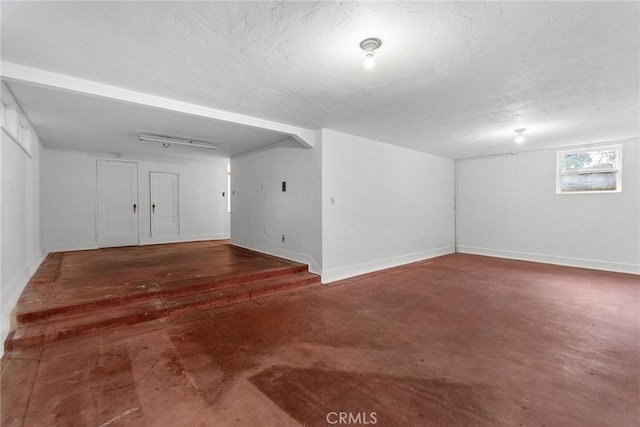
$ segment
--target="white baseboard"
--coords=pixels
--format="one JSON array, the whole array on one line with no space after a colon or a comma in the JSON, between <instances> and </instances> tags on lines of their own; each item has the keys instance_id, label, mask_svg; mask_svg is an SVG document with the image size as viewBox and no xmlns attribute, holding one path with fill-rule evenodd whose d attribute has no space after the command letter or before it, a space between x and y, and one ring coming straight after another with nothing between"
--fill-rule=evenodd
<instances>
[{"instance_id":1,"label":"white baseboard","mask_svg":"<svg viewBox=\"0 0 640 427\"><path fill-rule=\"evenodd\" d=\"M195 241L218 240L228 239L228 236L221 234L216 234L214 235L182 236L151 238L142 238L138 241L140 246L157 244L189 242ZM76 243L54 244L49 245L47 249L50 252L62 252L71 251L92 250L100 248L96 242L85 242L83 243Z\"/></svg>"},{"instance_id":2,"label":"white baseboard","mask_svg":"<svg viewBox=\"0 0 640 427\"><path fill-rule=\"evenodd\" d=\"M42 263L48 254L50 252L44 251L39 253L38 253L34 259L31 262L27 268L27 274L29 278L32 276Z\"/></svg>"},{"instance_id":3,"label":"white baseboard","mask_svg":"<svg viewBox=\"0 0 640 427\"><path fill-rule=\"evenodd\" d=\"M98 246L96 242L84 242L80 243L74 243L52 244L48 245L47 248L48 252L52 253L53 252L61 252L72 251L89 250L98 249Z\"/></svg>"},{"instance_id":4,"label":"white baseboard","mask_svg":"<svg viewBox=\"0 0 640 427\"><path fill-rule=\"evenodd\" d=\"M377 271L395 267L432 258L456 252L454 246L447 246L414 253L353 265L323 271L322 276L322 283L329 283Z\"/></svg>"},{"instance_id":5,"label":"white baseboard","mask_svg":"<svg viewBox=\"0 0 640 427\"><path fill-rule=\"evenodd\" d=\"M232 238L231 240L231 244L247 249L290 260L301 263L307 264L309 271L315 274L321 274L321 268L314 258L310 255L273 247L255 242L244 241Z\"/></svg>"},{"instance_id":6,"label":"white baseboard","mask_svg":"<svg viewBox=\"0 0 640 427\"><path fill-rule=\"evenodd\" d=\"M219 234L214 234L210 235L184 236L156 237L140 238L140 246L157 244L176 243L199 241L214 240L220 240L229 239L229 235Z\"/></svg>"},{"instance_id":7,"label":"white baseboard","mask_svg":"<svg viewBox=\"0 0 640 427\"><path fill-rule=\"evenodd\" d=\"M610 261L596 260L562 256L505 250L458 245L457 252L471 254L488 256L528 261L591 269L601 270L625 273L640 274L640 264L623 263Z\"/></svg>"}]
</instances>

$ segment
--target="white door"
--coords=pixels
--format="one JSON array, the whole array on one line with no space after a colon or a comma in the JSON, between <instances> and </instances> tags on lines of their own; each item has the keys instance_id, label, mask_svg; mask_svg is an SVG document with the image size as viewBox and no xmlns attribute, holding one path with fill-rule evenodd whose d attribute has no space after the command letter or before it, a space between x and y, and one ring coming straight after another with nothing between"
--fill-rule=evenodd
<instances>
[{"instance_id":1,"label":"white door","mask_svg":"<svg viewBox=\"0 0 640 427\"><path fill-rule=\"evenodd\" d=\"M137 163L116 161L109 161L97 160L98 199L98 247L130 246L139 244L139 227L138 214L139 210L138 191L138 180Z\"/></svg>"},{"instance_id":2,"label":"white door","mask_svg":"<svg viewBox=\"0 0 640 427\"><path fill-rule=\"evenodd\" d=\"M163 237L178 236L180 232L179 211L179 181L178 174L157 172L150 172L151 218L151 237Z\"/></svg>"}]
</instances>

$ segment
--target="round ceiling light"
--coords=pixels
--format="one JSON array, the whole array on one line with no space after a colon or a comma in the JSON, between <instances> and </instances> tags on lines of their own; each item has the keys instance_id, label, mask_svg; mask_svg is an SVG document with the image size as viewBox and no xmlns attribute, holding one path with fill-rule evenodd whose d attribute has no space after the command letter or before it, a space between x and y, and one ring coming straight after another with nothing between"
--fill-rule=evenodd
<instances>
[{"instance_id":1,"label":"round ceiling light","mask_svg":"<svg viewBox=\"0 0 640 427\"><path fill-rule=\"evenodd\" d=\"M517 135L515 139L515 142L518 143L523 143L525 139L523 135L523 134L526 130L526 128L520 128L514 130Z\"/></svg>"},{"instance_id":2,"label":"round ceiling light","mask_svg":"<svg viewBox=\"0 0 640 427\"><path fill-rule=\"evenodd\" d=\"M377 38L367 38L360 43L360 47L365 53L364 67L371 70L375 65L375 61L374 57L376 53L376 49L377 49L382 45L382 41Z\"/></svg>"}]
</instances>

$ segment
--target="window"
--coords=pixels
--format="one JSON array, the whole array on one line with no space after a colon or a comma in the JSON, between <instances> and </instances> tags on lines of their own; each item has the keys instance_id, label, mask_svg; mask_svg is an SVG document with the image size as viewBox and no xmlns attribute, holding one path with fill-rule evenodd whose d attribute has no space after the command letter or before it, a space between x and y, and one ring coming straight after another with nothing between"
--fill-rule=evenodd
<instances>
[{"instance_id":1,"label":"window","mask_svg":"<svg viewBox=\"0 0 640 427\"><path fill-rule=\"evenodd\" d=\"M597 147L567 151L558 152L557 163L557 194L604 192L621 192L621 184L622 146L608 146L606 147Z\"/></svg>"}]
</instances>

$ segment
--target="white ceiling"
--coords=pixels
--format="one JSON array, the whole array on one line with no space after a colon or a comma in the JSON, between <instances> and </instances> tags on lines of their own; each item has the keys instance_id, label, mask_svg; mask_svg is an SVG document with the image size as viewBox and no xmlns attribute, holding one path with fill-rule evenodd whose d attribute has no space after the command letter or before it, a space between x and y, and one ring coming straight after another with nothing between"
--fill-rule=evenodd
<instances>
[{"instance_id":1,"label":"white ceiling","mask_svg":"<svg viewBox=\"0 0 640 427\"><path fill-rule=\"evenodd\" d=\"M457 158L519 150L589 143L639 136L640 129L640 2L139 2L1 2L2 60L187 102L313 129L325 127L423 151ZM363 70L359 41L372 36L383 39L374 71ZM38 115L59 114L37 100L39 95L22 86L14 93L31 119L31 109L38 109ZM94 118L107 131L127 132L137 116L122 124ZM527 142L522 146L513 145L514 128L526 127ZM32 118L39 133L48 136L36 119ZM142 109L130 113L145 116Z\"/></svg>"},{"instance_id":2,"label":"white ceiling","mask_svg":"<svg viewBox=\"0 0 640 427\"><path fill-rule=\"evenodd\" d=\"M191 155L211 157L233 157L287 139L287 135L215 120L101 98L16 83L8 83L9 88L23 109L45 145L70 148L142 155ZM161 144L137 141L140 133L166 135L214 143L218 147L216 150L187 148L175 144L166 149Z\"/></svg>"}]
</instances>

